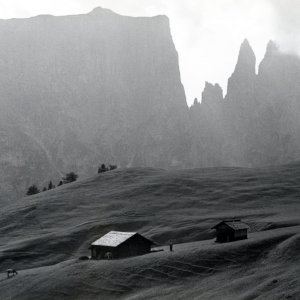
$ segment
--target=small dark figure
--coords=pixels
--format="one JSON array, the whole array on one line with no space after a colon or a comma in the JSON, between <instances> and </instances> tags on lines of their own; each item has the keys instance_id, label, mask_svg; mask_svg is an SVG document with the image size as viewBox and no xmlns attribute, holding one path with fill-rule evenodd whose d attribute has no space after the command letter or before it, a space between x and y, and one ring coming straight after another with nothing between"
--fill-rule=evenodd
<instances>
[{"instance_id":1,"label":"small dark figure","mask_svg":"<svg viewBox=\"0 0 300 300\"><path fill-rule=\"evenodd\" d=\"M18 272L14 269L8 269L6 270L7 274L7 278L10 278L11 273L13 277L14 276L18 274Z\"/></svg>"},{"instance_id":2,"label":"small dark figure","mask_svg":"<svg viewBox=\"0 0 300 300\"><path fill-rule=\"evenodd\" d=\"M170 253L171 252L173 251L173 243L171 239L169 242Z\"/></svg>"},{"instance_id":3,"label":"small dark figure","mask_svg":"<svg viewBox=\"0 0 300 300\"><path fill-rule=\"evenodd\" d=\"M98 169L98 174L103 173L108 171L108 169L105 164L101 164L101 165Z\"/></svg>"}]
</instances>

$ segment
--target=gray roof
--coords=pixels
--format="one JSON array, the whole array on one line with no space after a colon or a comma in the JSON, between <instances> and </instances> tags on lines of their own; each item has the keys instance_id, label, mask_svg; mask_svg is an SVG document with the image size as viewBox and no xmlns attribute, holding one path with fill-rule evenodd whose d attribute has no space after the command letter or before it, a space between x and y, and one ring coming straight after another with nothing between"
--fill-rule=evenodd
<instances>
[{"instance_id":1,"label":"gray roof","mask_svg":"<svg viewBox=\"0 0 300 300\"><path fill-rule=\"evenodd\" d=\"M240 220L226 220L219 223L213 227L211 228L214 229L215 229L222 224L224 224L233 229L234 230L240 230L249 229L250 227L245 223Z\"/></svg>"},{"instance_id":2,"label":"gray roof","mask_svg":"<svg viewBox=\"0 0 300 300\"><path fill-rule=\"evenodd\" d=\"M91 244L93 246L99 246L116 247L118 246L136 234L138 233L134 232L124 232L114 231L110 231L110 232L106 234Z\"/></svg>"}]
</instances>

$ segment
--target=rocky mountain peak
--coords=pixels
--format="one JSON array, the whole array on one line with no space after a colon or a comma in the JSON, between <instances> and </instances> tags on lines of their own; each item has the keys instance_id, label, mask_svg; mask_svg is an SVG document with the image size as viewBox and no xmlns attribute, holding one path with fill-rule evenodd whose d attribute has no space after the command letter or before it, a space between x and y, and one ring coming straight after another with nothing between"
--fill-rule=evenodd
<instances>
[{"instance_id":1,"label":"rocky mountain peak","mask_svg":"<svg viewBox=\"0 0 300 300\"><path fill-rule=\"evenodd\" d=\"M247 39L245 39L241 45L240 48L238 59L234 73L244 73L255 74L255 70L256 60L255 54Z\"/></svg>"},{"instance_id":2,"label":"rocky mountain peak","mask_svg":"<svg viewBox=\"0 0 300 300\"><path fill-rule=\"evenodd\" d=\"M214 85L208 82L206 82L205 85L205 87L202 93L202 104L205 105L209 104L209 105L213 104L218 103L222 100L223 100L223 93L222 89L219 84L215 83L217 84Z\"/></svg>"},{"instance_id":3,"label":"rocky mountain peak","mask_svg":"<svg viewBox=\"0 0 300 300\"><path fill-rule=\"evenodd\" d=\"M270 40L267 45L266 50L265 56L270 56L274 54L274 53L278 53L279 52L279 48L277 44L274 41Z\"/></svg>"},{"instance_id":4,"label":"rocky mountain peak","mask_svg":"<svg viewBox=\"0 0 300 300\"><path fill-rule=\"evenodd\" d=\"M281 64L285 65L287 62L285 61L288 56L289 55L281 55L281 53L278 46L274 41L270 40L267 45L266 50L264 57L259 66L259 75L263 76L264 75L268 74L273 77L272 73L280 72L280 69L284 66L281 66Z\"/></svg>"},{"instance_id":5,"label":"rocky mountain peak","mask_svg":"<svg viewBox=\"0 0 300 300\"><path fill-rule=\"evenodd\" d=\"M240 93L244 93L252 89L253 85L256 75L256 58L254 52L247 39L245 39L240 47L239 54L236 66L234 71L228 81L227 95L226 98L234 99L237 100L241 98Z\"/></svg>"}]
</instances>

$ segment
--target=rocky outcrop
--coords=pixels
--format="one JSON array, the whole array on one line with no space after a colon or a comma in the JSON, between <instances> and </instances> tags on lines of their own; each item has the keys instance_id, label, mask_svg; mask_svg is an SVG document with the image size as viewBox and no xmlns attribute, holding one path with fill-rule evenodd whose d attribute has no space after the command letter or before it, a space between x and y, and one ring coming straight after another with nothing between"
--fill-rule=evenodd
<instances>
[{"instance_id":1,"label":"rocky outcrop","mask_svg":"<svg viewBox=\"0 0 300 300\"><path fill-rule=\"evenodd\" d=\"M190 167L197 166L205 166L218 165L222 164L221 157L222 159L222 150L224 142L223 113L223 92L221 88L218 84L213 85L213 84L206 82L204 90L202 94L202 99L200 104L196 98L194 104L190 109L190 113L192 125L192 133L193 139L191 148Z\"/></svg>"},{"instance_id":2,"label":"rocky outcrop","mask_svg":"<svg viewBox=\"0 0 300 300\"><path fill-rule=\"evenodd\" d=\"M195 105L190 109L194 128L198 126L198 134L194 140L198 148L206 143L204 137L197 140L198 136L210 136L211 143L208 151L201 152L201 157L205 156L205 162L200 163L211 166L255 166L281 164L300 159L300 136L299 132L300 124L299 118L300 112L300 58L295 55L280 52L276 44L270 40L267 46L265 56L259 66L258 74L255 73L255 55L247 40L242 43L235 70L228 81L228 89L224 101L215 101L213 112L208 108L205 100L207 85L202 96L202 103L197 105L197 113L195 113ZM191 151L192 158L195 152ZM208 158L208 154L214 156Z\"/></svg>"}]
</instances>

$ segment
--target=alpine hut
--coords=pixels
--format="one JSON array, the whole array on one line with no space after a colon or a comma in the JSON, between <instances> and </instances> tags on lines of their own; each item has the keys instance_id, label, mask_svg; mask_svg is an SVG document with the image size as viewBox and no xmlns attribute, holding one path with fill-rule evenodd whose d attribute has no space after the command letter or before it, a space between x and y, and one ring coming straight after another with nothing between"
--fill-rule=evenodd
<instances>
[{"instance_id":1,"label":"alpine hut","mask_svg":"<svg viewBox=\"0 0 300 300\"><path fill-rule=\"evenodd\" d=\"M136 232L129 232L111 231L97 240L92 243L89 248L91 251L91 259L98 259L111 258L109 259L117 258L121 258L133 256L142 255L151 252L151 246L156 244L154 242L148 239Z\"/></svg>"},{"instance_id":2,"label":"alpine hut","mask_svg":"<svg viewBox=\"0 0 300 300\"><path fill-rule=\"evenodd\" d=\"M221 243L235 241L245 239L247 239L247 235L249 227L246 223L243 222L239 219L233 219L231 220L225 220L219 223L213 227L211 228L216 230L216 242L220 242Z\"/></svg>"}]
</instances>

